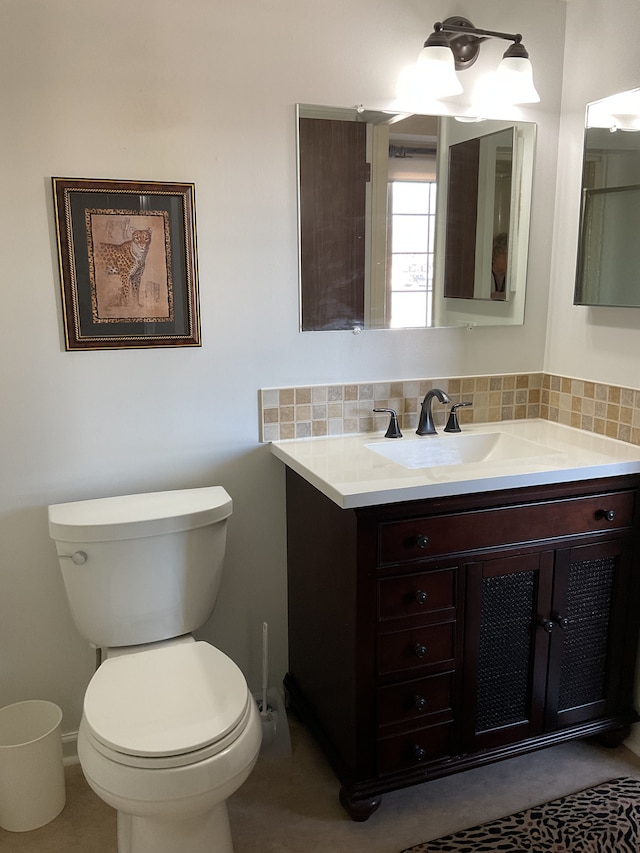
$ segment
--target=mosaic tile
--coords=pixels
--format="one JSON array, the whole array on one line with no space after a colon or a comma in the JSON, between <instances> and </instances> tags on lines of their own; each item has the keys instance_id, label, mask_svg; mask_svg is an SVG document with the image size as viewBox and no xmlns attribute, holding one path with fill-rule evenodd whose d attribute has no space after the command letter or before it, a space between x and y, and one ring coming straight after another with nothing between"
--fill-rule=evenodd
<instances>
[{"instance_id":1,"label":"mosaic tile","mask_svg":"<svg viewBox=\"0 0 640 853\"><path fill-rule=\"evenodd\" d=\"M438 387L447 393L452 403L469 401L473 406L458 411L461 424L465 424L538 417L640 445L640 390L536 372L527 374L510 374L490 376L433 378L301 387L261 389L259 395L259 432L261 441L378 431L386 428L386 417L373 415L372 408L392 408L397 411L401 428L408 431L415 428L422 399L428 390ZM448 409L435 401L433 411L435 424L443 426Z\"/></svg>"}]
</instances>

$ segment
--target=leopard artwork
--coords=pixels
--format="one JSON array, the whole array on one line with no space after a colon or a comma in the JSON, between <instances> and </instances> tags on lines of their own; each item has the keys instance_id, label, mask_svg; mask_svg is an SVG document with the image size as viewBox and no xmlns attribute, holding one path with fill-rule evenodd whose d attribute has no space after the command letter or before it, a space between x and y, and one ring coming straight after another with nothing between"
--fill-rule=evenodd
<instances>
[{"instance_id":1,"label":"leopard artwork","mask_svg":"<svg viewBox=\"0 0 640 853\"><path fill-rule=\"evenodd\" d=\"M107 243L100 243L96 254L98 260L104 263L106 271L109 275L118 275L120 279L120 288L117 301L120 306L128 305L130 291L136 303L140 305L140 286L151 241L151 229L142 230L138 229L133 231L131 239L119 244Z\"/></svg>"}]
</instances>

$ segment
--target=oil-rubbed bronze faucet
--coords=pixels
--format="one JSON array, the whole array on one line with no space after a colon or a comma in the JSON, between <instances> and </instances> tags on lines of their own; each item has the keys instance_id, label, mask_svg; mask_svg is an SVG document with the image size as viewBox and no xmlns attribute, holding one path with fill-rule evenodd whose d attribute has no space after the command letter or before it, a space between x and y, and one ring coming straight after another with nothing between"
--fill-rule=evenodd
<instances>
[{"instance_id":1,"label":"oil-rubbed bronze faucet","mask_svg":"<svg viewBox=\"0 0 640 853\"><path fill-rule=\"evenodd\" d=\"M433 421L432 410L432 401L436 396L440 403L445 404L451 403L448 397L442 390L436 388L427 392L422 403L418 427L416 433L420 436L438 434Z\"/></svg>"},{"instance_id":2,"label":"oil-rubbed bronze faucet","mask_svg":"<svg viewBox=\"0 0 640 853\"><path fill-rule=\"evenodd\" d=\"M372 412L381 413L390 413L390 420L388 428L385 434L385 438L402 438L402 434L398 422L397 414L395 410L390 408L374 408Z\"/></svg>"},{"instance_id":3,"label":"oil-rubbed bronze faucet","mask_svg":"<svg viewBox=\"0 0 640 853\"><path fill-rule=\"evenodd\" d=\"M457 414L457 409L464 407L468 407L472 405L471 401L466 401L455 404L451 407L450 414L443 432L452 433L459 433L461 430Z\"/></svg>"}]
</instances>

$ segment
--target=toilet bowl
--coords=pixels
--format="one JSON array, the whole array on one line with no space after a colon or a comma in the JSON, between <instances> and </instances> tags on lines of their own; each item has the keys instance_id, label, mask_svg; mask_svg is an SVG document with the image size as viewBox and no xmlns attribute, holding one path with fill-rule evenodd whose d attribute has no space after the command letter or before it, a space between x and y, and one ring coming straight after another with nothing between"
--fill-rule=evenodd
<instances>
[{"instance_id":1,"label":"toilet bowl","mask_svg":"<svg viewBox=\"0 0 640 853\"><path fill-rule=\"evenodd\" d=\"M225 801L247 779L258 757L263 731L256 704L241 671L231 659L207 642L196 641L190 632L201 626L213 610L219 586L231 500L221 486L201 489L127 496L49 506L49 530L54 539L73 618L83 637L104 650L105 658L93 676L86 691L78 737L78 755L85 777L96 794L118 812L118 853L234 853Z\"/></svg>"},{"instance_id":2,"label":"toilet bowl","mask_svg":"<svg viewBox=\"0 0 640 853\"><path fill-rule=\"evenodd\" d=\"M108 658L93 677L86 692L78 739L78 753L87 781L98 796L118 811L118 848L121 853L173 853L178 850L193 853L230 853L232 849L225 800L246 780L257 760L262 736L256 704L238 667L214 646L191 639L189 643L168 641L146 650Z\"/></svg>"}]
</instances>

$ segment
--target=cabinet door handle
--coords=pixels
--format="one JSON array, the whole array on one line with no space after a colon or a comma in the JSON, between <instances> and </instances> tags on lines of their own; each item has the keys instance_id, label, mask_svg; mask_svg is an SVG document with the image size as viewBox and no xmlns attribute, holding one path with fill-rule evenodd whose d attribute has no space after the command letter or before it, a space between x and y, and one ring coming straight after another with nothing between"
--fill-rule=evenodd
<instances>
[{"instance_id":1,"label":"cabinet door handle","mask_svg":"<svg viewBox=\"0 0 640 853\"><path fill-rule=\"evenodd\" d=\"M569 619L566 617L558 614L554 614L552 618L554 622L558 625L558 627L562 629L566 629L569 625Z\"/></svg>"},{"instance_id":2,"label":"cabinet door handle","mask_svg":"<svg viewBox=\"0 0 640 853\"><path fill-rule=\"evenodd\" d=\"M608 521L613 521L615 517L615 511L611 509L607 510L606 509L602 509L597 511L596 516L598 518L602 518Z\"/></svg>"},{"instance_id":3,"label":"cabinet door handle","mask_svg":"<svg viewBox=\"0 0 640 853\"><path fill-rule=\"evenodd\" d=\"M413 703L415 710L420 711L420 712L425 710L427 705L427 701L426 701L425 697L419 695L415 695Z\"/></svg>"},{"instance_id":4,"label":"cabinet door handle","mask_svg":"<svg viewBox=\"0 0 640 853\"><path fill-rule=\"evenodd\" d=\"M428 593L422 590L417 590L414 597L415 602L420 605L424 605L428 599Z\"/></svg>"},{"instance_id":5,"label":"cabinet door handle","mask_svg":"<svg viewBox=\"0 0 640 853\"><path fill-rule=\"evenodd\" d=\"M551 633L553 630L554 622L551 620L543 617L539 617L538 624L542 626L547 633Z\"/></svg>"},{"instance_id":6,"label":"cabinet door handle","mask_svg":"<svg viewBox=\"0 0 640 853\"><path fill-rule=\"evenodd\" d=\"M424 658L427 653L427 647L420 643L416 643L413 650L416 656L420 659Z\"/></svg>"},{"instance_id":7,"label":"cabinet door handle","mask_svg":"<svg viewBox=\"0 0 640 853\"><path fill-rule=\"evenodd\" d=\"M423 534L419 534L415 539L415 543L419 549L426 549L429 545L429 537Z\"/></svg>"},{"instance_id":8,"label":"cabinet door handle","mask_svg":"<svg viewBox=\"0 0 640 853\"><path fill-rule=\"evenodd\" d=\"M414 744L413 751L414 757L416 761L423 761L426 757L426 750L417 744Z\"/></svg>"}]
</instances>

